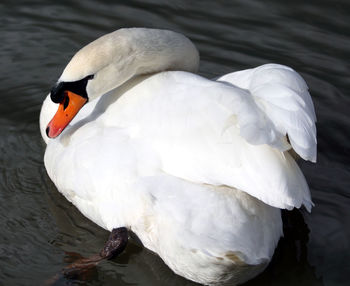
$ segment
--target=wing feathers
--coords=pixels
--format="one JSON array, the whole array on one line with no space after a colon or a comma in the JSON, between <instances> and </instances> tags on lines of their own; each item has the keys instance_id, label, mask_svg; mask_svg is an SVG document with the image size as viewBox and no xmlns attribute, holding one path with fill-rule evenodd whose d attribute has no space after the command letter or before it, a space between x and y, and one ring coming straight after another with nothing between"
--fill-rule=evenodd
<instances>
[{"instance_id":1,"label":"wing feathers","mask_svg":"<svg viewBox=\"0 0 350 286\"><path fill-rule=\"evenodd\" d=\"M108 109L100 119L107 125L116 125L131 133L130 138L149 145L160 162L159 169L168 174L195 183L217 185L226 185L243 191L274 207L290 209L294 207L300 207L303 203L309 210L311 206L310 193L304 177L294 160L286 151L292 147L304 158L313 160L316 156L316 132L312 113L306 111L307 102L297 90L305 90L305 82L300 82L296 88L292 89L264 75L266 86L255 79L253 91L240 88L227 81L226 83L210 81L199 76L183 72L167 72L149 78L128 91L112 106ZM223 77L227 80L233 79L233 83L243 76L243 80L238 82L247 88L256 75L256 70L249 70ZM287 83L298 80L297 76ZM284 68L279 68L285 77ZM286 133L290 140L290 145L287 141ZM145 162L142 157L139 162ZM283 97L288 98L284 103ZM291 70L286 69L289 75Z\"/></svg>"},{"instance_id":2,"label":"wing feathers","mask_svg":"<svg viewBox=\"0 0 350 286\"><path fill-rule=\"evenodd\" d=\"M316 118L313 104L305 81L291 68L280 65L273 64L269 64L256 68L223 76L219 81L224 81L243 88L247 89L262 113L264 115L258 114L257 120L260 121L254 126L246 122L253 123L251 116L242 112L242 119L239 120L241 129L241 133L251 144L267 144L280 149L281 137L288 135L289 139L294 150L305 160L316 161Z\"/></svg>"}]
</instances>

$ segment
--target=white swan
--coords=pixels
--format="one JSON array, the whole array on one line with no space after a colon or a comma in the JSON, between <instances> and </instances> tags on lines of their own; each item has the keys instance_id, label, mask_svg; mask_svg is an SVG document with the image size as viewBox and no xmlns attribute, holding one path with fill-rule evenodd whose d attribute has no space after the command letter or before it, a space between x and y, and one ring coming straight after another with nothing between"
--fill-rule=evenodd
<instances>
[{"instance_id":1,"label":"white swan","mask_svg":"<svg viewBox=\"0 0 350 286\"><path fill-rule=\"evenodd\" d=\"M47 128L58 107L48 96L43 104L40 116L40 125L42 136L47 144L44 161L48 174L60 192L87 217L100 226L108 230L124 226L137 234L144 246L157 253L174 272L196 282L207 284L226 283L239 284L255 276L267 266L282 232L280 210L304 206L310 211L312 204L308 187L303 175L288 151L292 149L305 160L316 161L316 133L314 108L305 82L295 71L285 66L270 64L226 75L215 81L190 73L197 70L199 59L197 50L187 38L172 31L135 28L119 30L104 36L84 47L72 58L51 93L51 98L60 104L59 110ZM60 133L73 117L69 125Z\"/></svg>"}]
</instances>

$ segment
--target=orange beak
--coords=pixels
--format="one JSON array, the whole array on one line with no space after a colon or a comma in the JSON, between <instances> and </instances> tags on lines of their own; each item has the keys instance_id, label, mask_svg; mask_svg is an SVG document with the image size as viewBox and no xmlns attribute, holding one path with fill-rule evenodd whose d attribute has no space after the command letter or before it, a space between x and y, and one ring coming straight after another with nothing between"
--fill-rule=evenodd
<instances>
[{"instance_id":1,"label":"orange beak","mask_svg":"<svg viewBox=\"0 0 350 286\"><path fill-rule=\"evenodd\" d=\"M81 96L70 91L65 91L63 101L59 105L57 112L47 126L46 133L49 138L54 138L61 134L61 133L87 101L87 99Z\"/></svg>"}]
</instances>

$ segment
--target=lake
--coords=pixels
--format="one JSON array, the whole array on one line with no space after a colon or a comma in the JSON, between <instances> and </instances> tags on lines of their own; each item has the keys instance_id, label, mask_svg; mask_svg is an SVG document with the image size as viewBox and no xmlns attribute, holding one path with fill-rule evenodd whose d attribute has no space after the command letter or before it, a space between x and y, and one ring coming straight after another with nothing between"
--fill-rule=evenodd
<instances>
[{"instance_id":1,"label":"lake","mask_svg":"<svg viewBox=\"0 0 350 286\"><path fill-rule=\"evenodd\" d=\"M304 210L290 214L294 226L285 229L285 237L281 240L271 264L265 272L245 285L347 285L350 267L350 57L350 1L306 1L184 1L52 1L12 1L2 0L0 4L1 43L0 48L1 69L0 80L0 229L0 285L39 285L60 271L73 256L72 252L87 256L99 252L108 237L108 233L85 218L59 194L47 176L43 163L45 147L40 135L38 122L41 103L74 53L89 42L102 35L123 27L145 27L169 29L184 34L195 43L201 54L200 74L209 78L271 62L290 66L300 73L309 85L318 120L318 163L299 162L309 184L315 206L310 214ZM124 253L115 259L101 263L91 277L81 282L62 278L54 285L197 285L176 275L154 254L131 242Z\"/></svg>"}]
</instances>

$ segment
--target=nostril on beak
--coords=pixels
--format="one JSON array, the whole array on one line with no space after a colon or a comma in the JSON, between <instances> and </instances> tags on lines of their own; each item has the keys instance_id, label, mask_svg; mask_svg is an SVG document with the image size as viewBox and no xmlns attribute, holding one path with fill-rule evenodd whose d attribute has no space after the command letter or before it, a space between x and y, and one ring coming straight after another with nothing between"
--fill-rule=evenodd
<instances>
[{"instance_id":1,"label":"nostril on beak","mask_svg":"<svg viewBox=\"0 0 350 286\"><path fill-rule=\"evenodd\" d=\"M46 135L49 137L50 126L49 128L49 125L46 129Z\"/></svg>"}]
</instances>

